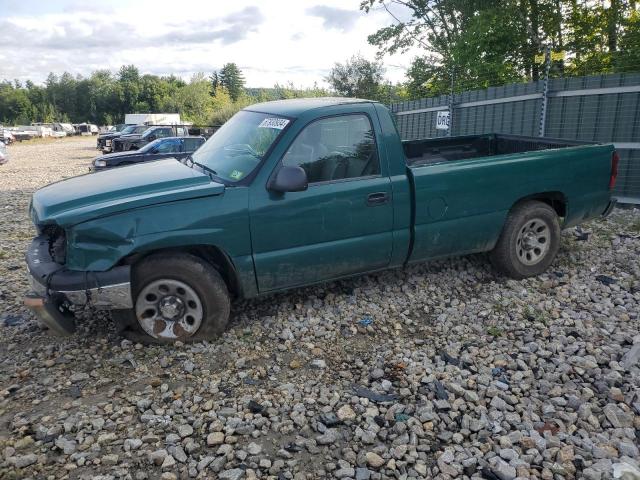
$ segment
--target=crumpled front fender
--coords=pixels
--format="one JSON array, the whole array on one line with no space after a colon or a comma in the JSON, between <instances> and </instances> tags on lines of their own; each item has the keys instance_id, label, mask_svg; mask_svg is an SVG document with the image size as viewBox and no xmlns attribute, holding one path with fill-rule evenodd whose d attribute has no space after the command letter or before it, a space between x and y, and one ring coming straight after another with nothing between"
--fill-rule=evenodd
<instances>
[{"instance_id":1,"label":"crumpled front fender","mask_svg":"<svg viewBox=\"0 0 640 480\"><path fill-rule=\"evenodd\" d=\"M218 196L211 196L173 202L130 210L114 215L102 217L75 225L67 228L66 267L71 270L92 271L105 271L118 264L123 258L135 253L143 253L160 249L205 245L215 246L221 249L232 258L251 255L251 250L247 204L248 199L246 189L237 188Z\"/></svg>"}]
</instances>

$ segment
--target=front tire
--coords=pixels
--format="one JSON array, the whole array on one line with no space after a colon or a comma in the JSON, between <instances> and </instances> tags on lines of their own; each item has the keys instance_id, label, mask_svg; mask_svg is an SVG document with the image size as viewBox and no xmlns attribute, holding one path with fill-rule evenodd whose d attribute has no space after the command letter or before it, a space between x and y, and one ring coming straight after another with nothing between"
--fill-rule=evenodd
<instances>
[{"instance_id":1,"label":"front tire","mask_svg":"<svg viewBox=\"0 0 640 480\"><path fill-rule=\"evenodd\" d=\"M123 335L130 340L143 343L168 344L176 341L193 342L216 338L224 331L228 323L230 311L230 296L224 280L215 268L201 259L193 255L183 253L162 256L153 254L134 267L132 277L132 289L134 308L129 310L113 310L112 315Z\"/></svg>"},{"instance_id":2,"label":"front tire","mask_svg":"<svg viewBox=\"0 0 640 480\"><path fill-rule=\"evenodd\" d=\"M527 277L536 276L544 272L554 260L560 245L560 227L558 217L555 211L547 204L539 201L529 201L514 207L508 216L499 239L494 249L490 254L490 259L495 268L502 273L514 279L522 279Z\"/></svg>"}]
</instances>

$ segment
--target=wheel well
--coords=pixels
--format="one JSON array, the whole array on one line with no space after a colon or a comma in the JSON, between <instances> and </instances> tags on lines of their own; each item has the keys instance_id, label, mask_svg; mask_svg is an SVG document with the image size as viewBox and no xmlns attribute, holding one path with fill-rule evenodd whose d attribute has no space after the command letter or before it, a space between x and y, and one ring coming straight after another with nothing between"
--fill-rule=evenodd
<instances>
[{"instance_id":1,"label":"wheel well","mask_svg":"<svg viewBox=\"0 0 640 480\"><path fill-rule=\"evenodd\" d=\"M235 268L230 258L222 250L217 247L209 245L194 245L196 246L181 247L153 250L141 253L135 253L125 258L121 263L132 265L132 266L138 263L148 256L158 254L184 253L188 253L198 257L210 264L218 271L223 278L232 297L240 297L242 293L241 285Z\"/></svg>"},{"instance_id":2,"label":"wheel well","mask_svg":"<svg viewBox=\"0 0 640 480\"><path fill-rule=\"evenodd\" d=\"M512 209L516 206L531 200L540 201L547 204L552 207L558 216L562 218L566 217L567 211L567 200L563 193L559 192L543 192L530 195L522 198L515 202Z\"/></svg>"}]
</instances>

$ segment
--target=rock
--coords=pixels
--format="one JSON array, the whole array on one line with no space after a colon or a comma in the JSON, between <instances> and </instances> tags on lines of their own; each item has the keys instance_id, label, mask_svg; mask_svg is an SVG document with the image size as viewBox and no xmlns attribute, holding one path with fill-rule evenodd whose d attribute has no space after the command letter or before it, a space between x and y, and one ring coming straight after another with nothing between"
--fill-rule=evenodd
<instances>
[{"instance_id":1,"label":"rock","mask_svg":"<svg viewBox=\"0 0 640 480\"><path fill-rule=\"evenodd\" d=\"M325 369L326 367L326 362L322 359L313 359L311 363L311 367L317 369Z\"/></svg>"},{"instance_id":2,"label":"rock","mask_svg":"<svg viewBox=\"0 0 640 480\"><path fill-rule=\"evenodd\" d=\"M208 446L212 446L219 445L223 444L225 436L223 432L213 432L208 435L206 441Z\"/></svg>"},{"instance_id":3,"label":"rock","mask_svg":"<svg viewBox=\"0 0 640 480\"><path fill-rule=\"evenodd\" d=\"M72 383L76 383L87 380L90 378L89 374L82 372L72 374L69 378L69 379Z\"/></svg>"},{"instance_id":4,"label":"rock","mask_svg":"<svg viewBox=\"0 0 640 480\"><path fill-rule=\"evenodd\" d=\"M153 452L149 455L149 458L150 462L154 464L159 466L163 464L164 461L168 454L167 450L163 449L160 449Z\"/></svg>"},{"instance_id":5,"label":"rock","mask_svg":"<svg viewBox=\"0 0 640 480\"><path fill-rule=\"evenodd\" d=\"M515 468L507 463L503 460L499 458L493 457L493 459L497 459L492 463L491 469L494 474L501 480L512 480L516 478L517 474Z\"/></svg>"},{"instance_id":6,"label":"rock","mask_svg":"<svg viewBox=\"0 0 640 480\"><path fill-rule=\"evenodd\" d=\"M239 480L243 478L245 474L245 471L239 468L235 468L233 469L224 471L219 474L218 478L221 480Z\"/></svg>"},{"instance_id":7,"label":"rock","mask_svg":"<svg viewBox=\"0 0 640 480\"><path fill-rule=\"evenodd\" d=\"M183 438L187 437L192 435L194 430L191 426L192 425L185 424L184 425L180 425L178 428L178 434Z\"/></svg>"},{"instance_id":8,"label":"rock","mask_svg":"<svg viewBox=\"0 0 640 480\"><path fill-rule=\"evenodd\" d=\"M14 443L14 447L16 450L20 450L25 449L31 446L34 442L33 438L29 435L26 436L22 438L21 438Z\"/></svg>"},{"instance_id":9,"label":"rock","mask_svg":"<svg viewBox=\"0 0 640 480\"><path fill-rule=\"evenodd\" d=\"M60 450L62 450L65 455L69 455L75 452L77 445L74 440L70 440L61 436L56 439L55 444Z\"/></svg>"},{"instance_id":10,"label":"rock","mask_svg":"<svg viewBox=\"0 0 640 480\"><path fill-rule=\"evenodd\" d=\"M333 472L334 477L339 479L346 478L353 478L355 475L355 469L351 467L345 467L347 468L342 468L337 470Z\"/></svg>"},{"instance_id":11,"label":"rock","mask_svg":"<svg viewBox=\"0 0 640 480\"><path fill-rule=\"evenodd\" d=\"M141 439L136 439L128 438L130 439L125 439L123 446L126 452L127 451L135 450L139 449L142 445L143 443Z\"/></svg>"},{"instance_id":12,"label":"rock","mask_svg":"<svg viewBox=\"0 0 640 480\"><path fill-rule=\"evenodd\" d=\"M633 415L626 413L620 408L616 405L610 403L605 406L603 410L604 415L614 428L624 428L633 426Z\"/></svg>"},{"instance_id":13,"label":"rock","mask_svg":"<svg viewBox=\"0 0 640 480\"><path fill-rule=\"evenodd\" d=\"M630 370L634 366L638 365L640 361L640 343L635 343L630 349L622 358L620 363L626 370Z\"/></svg>"},{"instance_id":14,"label":"rock","mask_svg":"<svg viewBox=\"0 0 640 480\"><path fill-rule=\"evenodd\" d=\"M27 467L36 463L38 459L35 454L28 454L20 456L10 457L9 462L13 464L16 468L23 468Z\"/></svg>"},{"instance_id":15,"label":"rock","mask_svg":"<svg viewBox=\"0 0 640 480\"><path fill-rule=\"evenodd\" d=\"M184 371L188 373L192 373L193 372L195 368L195 364L189 360L188 360L184 362L183 367Z\"/></svg>"},{"instance_id":16,"label":"rock","mask_svg":"<svg viewBox=\"0 0 640 480\"><path fill-rule=\"evenodd\" d=\"M338 431L329 427L323 435L316 437L317 443L321 445L330 445L336 442L338 438Z\"/></svg>"},{"instance_id":17,"label":"rock","mask_svg":"<svg viewBox=\"0 0 640 480\"><path fill-rule=\"evenodd\" d=\"M371 471L366 468L362 467L359 467L355 469L355 480L369 480L371 475Z\"/></svg>"},{"instance_id":18,"label":"rock","mask_svg":"<svg viewBox=\"0 0 640 480\"><path fill-rule=\"evenodd\" d=\"M348 421L355 420L356 416L355 412L353 410L350 405L343 405L337 412L337 416L340 421Z\"/></svg>"},{"instance_id":19,"label":"rock","mask_svg":"<svg viewBox=\"0 0 640 480\"><path fill-rule=\"evenodd\" d=\"M108 455L104 455L101 459L101 463L104 465L113 466L113 465L117 465L119 460L119 455L115 454L106 454Z\"/></svg>"},{"instance_id":20,"label":"rock","mask_svg":"<svg viewBox=\"0 0 640 480\"><path fill-rule=\"evenodd\" d=\"M164 459L161 465L162 470L167 470L171 469L176 465L176 461L172 455L167 455Z\"/></svg>"},{"instance_id":21,"label":"rock","mask_svg":"<svg viewBox=\"0 0 640 480\"><path fill-rule=\"evenodd\" d=\"M260 454L262 450L262 446L256 443L252 442L250 442L246 449L249 455L258 455Z\"/></svg>"},{"instance_id":22,"label":"rock","mask_svg":"<svg viewBox=\"0 0 640 480\"><path fill-rule=\"evenodd\" d=\"M330 428L340 424L341 422L337 415L332 412L328 412L330 413L324 413L319 416L319 420L326 426Z\"/></svg>"},{"instance_id":23,"label":"rock","mask_svg":"<svg viewBox=\"0 0 640 480\"><path fill-rule=\"evenodd\" d=\"M385 460L376 453L374 452L367 452L365 456L367 464L371 467L375 469L377 469L381 467L385 464Z\"/></svg>"}]
</instances>

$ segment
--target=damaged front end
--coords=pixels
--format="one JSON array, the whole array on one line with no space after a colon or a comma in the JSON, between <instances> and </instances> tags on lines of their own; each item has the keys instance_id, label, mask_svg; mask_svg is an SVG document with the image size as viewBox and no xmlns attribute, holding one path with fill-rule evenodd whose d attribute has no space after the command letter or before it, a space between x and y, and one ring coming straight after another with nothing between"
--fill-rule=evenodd
<instances>
[{"instance_id":1,"label":"damaged front end","mask_svg":"<svg viewBox=\"0 0 640 480\"><path fill-rule=\"evenodd\" d=\"M31 242L26 257L32 291L26 296L25 303L50 330L59 335L69 335L75 331L74 315L71 306L83 307L88 305L103 309L123 309L132 308L132 301L130 283L130 265L117 266L107 271L77 271L66 269L67 241L64 229L54 225L48 225L38 229L40 234Z\"/></svg>"}]
</instances>

